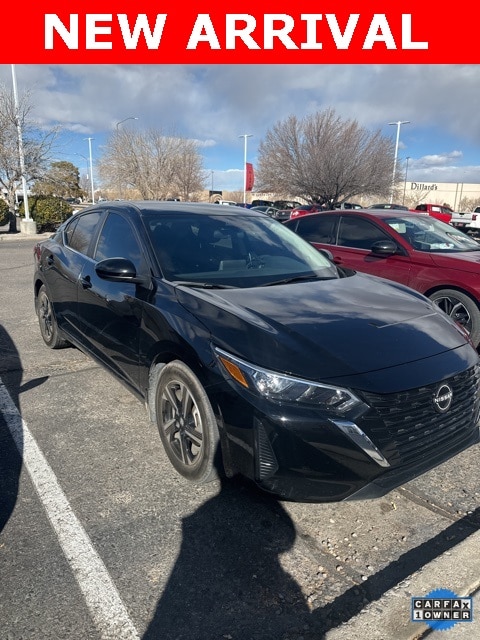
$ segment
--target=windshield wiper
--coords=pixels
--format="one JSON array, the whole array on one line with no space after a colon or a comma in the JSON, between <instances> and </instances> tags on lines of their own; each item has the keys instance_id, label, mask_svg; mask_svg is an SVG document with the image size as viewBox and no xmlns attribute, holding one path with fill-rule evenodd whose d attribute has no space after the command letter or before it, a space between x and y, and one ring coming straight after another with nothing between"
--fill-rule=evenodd
<instances>
[{"instance_id":1,"label":"windshield wiper","mask_svg":"<svg viewBox=\"0 0 480 640\"><path fill-rule=\"evenodd\" d=\"M266 283L260 286L272 286L291 283L303 281L314 280L325 280L336 279L336 276L323 277L313 274L309 275L304 275L294 276L276 281Z\"/></svg>"},{"instance_id":2,"label":"windshield wiper","mask_svg":"<svg viewBox=\"0 0 480 640\"><path fill-rule=\"evenodd\" d=\"M237 288L237 287L230 285L214 283L205 282L189 281L172 281L172 283L178 286L195 287L207 289L222 289Z\"/></svg>"}]
</instances>

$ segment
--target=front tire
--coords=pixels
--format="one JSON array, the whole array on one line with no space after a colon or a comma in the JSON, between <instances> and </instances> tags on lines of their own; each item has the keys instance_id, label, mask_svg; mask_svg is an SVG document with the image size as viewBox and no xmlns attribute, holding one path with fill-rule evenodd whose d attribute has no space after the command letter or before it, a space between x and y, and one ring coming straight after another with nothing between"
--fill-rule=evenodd
<instances>
[{"instance_id":1,"label":"front tire","mask_svg":"<svg viewBox=\"0 0 480 640\"><path fill-rule=\"evenodd\" d=\"M36 310L41 334L44 341L47 346L52 349L57 349L62 348L68 345L68 343L60 334L51 301L44 285L42 285L39 291L36 303Z\"/></svg>"},{"instance_id":2,"label":"front tire","mask_svg":"<svg viewBox=\"0 0 480 640\"><path fill-rule=\"evenodd\" d=\"M477 305L468 295L456 290L446 289L434 292L430 297L433 302L456 322L464 327L469 334L471 340L475 347L478 347L480 340L480 311Z\"/></svg>"},{"instance_id":3,"label":"front tire","mask_svg":"<svg viewBox=\"0 0 480 640\"><path fill-rule=\"evenodd\" d=\"M156 420L163 446L170 461L179 474L191 481L200 484L209 482L221 476L220 463L219 436L216 420L208 397L201 383L192 371L183 363L177 360L165 365L162 369L156 386L155 401Z\"/></svg>"}]
</instances>

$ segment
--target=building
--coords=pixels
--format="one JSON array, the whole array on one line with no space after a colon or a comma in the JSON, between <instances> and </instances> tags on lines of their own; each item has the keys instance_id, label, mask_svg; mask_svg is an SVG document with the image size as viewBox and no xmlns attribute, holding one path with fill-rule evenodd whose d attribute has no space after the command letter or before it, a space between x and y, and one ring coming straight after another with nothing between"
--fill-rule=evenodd
<instances>
[{"instance_id":1,"label":"building","mask_svg":"<svg viewBox=\"0 0 480 640\"><path fill-rule=\"evenodd\" d=\"M421 203L446 204L456 211L467 210L471 208L476 201L476 207L480 201L480 184L464 183L450 183L409 181L404 184L403 190L397 187L396 194L396 202L400 204L402 201L409 206L414 206Z\"/></svg>"},{"instance_id":2,"label":"building","mask_svg":"<svg viewBox=\"0 0 480 640\"><path fill-rule=\"evenodd\" d=\"M395 191L393 200L394 204L403 204L413 209L419 203L446 204L456 211L469 211L480 205L480 184L466 183L449 183L414 181L407 181L399 183ZM366 206L383 201L388 203L388 199L382 199L377 196L355 196L354 201ZM256 193L251 195L252 199L261 198L272 200L278 199L274 194L262 194ZM303 200L302 198L291 197L295 200Z\"/></svg>"}]
</instances>

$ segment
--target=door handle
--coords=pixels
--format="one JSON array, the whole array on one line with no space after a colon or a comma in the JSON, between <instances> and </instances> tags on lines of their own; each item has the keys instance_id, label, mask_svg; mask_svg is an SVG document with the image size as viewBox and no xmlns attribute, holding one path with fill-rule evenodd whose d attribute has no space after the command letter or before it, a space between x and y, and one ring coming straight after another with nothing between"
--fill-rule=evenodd
<instances>
[{"instance_id":1,"label":"door handle","mask_svg":"<svg viewBox=\"0 0 480 640\"><path fill-rule=\"evenodd\" d=\"M82 286L84 289L88 289L92 287L90 276L86 275L88 276L82 277L80 278L80 282Z\"/></svg>"}]
</instances>

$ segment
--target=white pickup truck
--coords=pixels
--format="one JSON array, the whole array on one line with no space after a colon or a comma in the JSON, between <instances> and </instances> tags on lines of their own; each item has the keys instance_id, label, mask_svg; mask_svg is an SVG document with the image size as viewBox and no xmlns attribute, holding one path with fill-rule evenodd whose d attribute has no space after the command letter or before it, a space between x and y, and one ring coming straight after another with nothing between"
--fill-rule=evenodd
<instances>
[{"instance_id":1,"label":"white pickup truck","mask_svg":"<svg viewBox=\"0 0 480 640\"><path fill-rule=\"evenodd\" d=\"M451 219L450 224L463 231L472 235L476 235L480 233L480 207L476 207L473 212L455 212Z\"/></svg>"}]
</instances>

